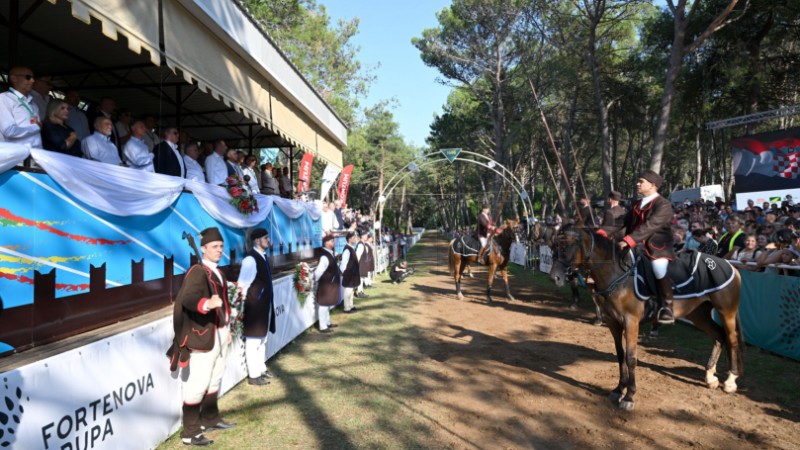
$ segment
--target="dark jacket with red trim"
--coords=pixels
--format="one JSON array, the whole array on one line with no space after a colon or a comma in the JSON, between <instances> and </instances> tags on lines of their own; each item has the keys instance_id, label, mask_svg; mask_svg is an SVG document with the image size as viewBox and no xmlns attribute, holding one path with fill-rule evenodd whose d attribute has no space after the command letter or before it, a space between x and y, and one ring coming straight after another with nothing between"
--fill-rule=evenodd
<instances>
[{"instance_id":1,"label":"dark jacket with red trim","mask_svg":"<svg viewBox=\"0 0 800 450\"><path fill-rule=\"evenodd\" d=\"M230 306L227 296L227 281L220 270L224 282L221 284L211 269L201 263L193 266L187 272L182 285L175 299L173 311L173 322L175 334L173 344L167 352L171 360L171 370L176 370L178 366L183 367L188 367L191 351L210 351L214 348L216 328L228 326L230 315ZM222 306L208 311L204 311L204 305L215 293L224 301Z\"/></svg>"},{"instance_id":2,"label":"dark jacket with red trim","mask_svg":"<svg viewBox=\"0 0 800 450\"><path fill-rule=\"evenodd\" d=\"M601 228L603 230L610 236L613 235L614 238L618 240L622 239L624 235L624 222L627 212L625 208L619 205L616 205L605 211Z\"/></svg>"},{"instance_id":3,"label":"dark jacket with red trim","mask_svg":"<svg viewBox=\"0 0 800 450\"><path fill-rule=\"evenodd\" d=\"M479 237L488 237L491 231L490 227L494 226L493 225L493 221L491 216L481 213L478 217L478 222L476 231Z\"/></svg>"},{"instance_id":4,"label":"dark jacket with red trim","mask_svg":"<svg viewBox=\"0 0 800 450\"><path fill-rule=\"evenodd\" d=\"M673 211L670 201L659 195L650 202L643 208L641 207L642 199L638 200L627 214L625 218L625 234L623 238L632 249L639 244L643 244L647 255L650 259L666 258L672 260L676 257L673 248L673 239L671 227Z\"/></svg>"}]
</instances>

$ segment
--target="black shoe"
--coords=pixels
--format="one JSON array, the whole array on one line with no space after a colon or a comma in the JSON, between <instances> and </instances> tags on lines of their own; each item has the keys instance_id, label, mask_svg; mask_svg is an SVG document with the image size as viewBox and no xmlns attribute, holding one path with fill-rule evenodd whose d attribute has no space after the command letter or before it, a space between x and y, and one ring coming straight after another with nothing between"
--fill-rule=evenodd
<instances>
[{"instance_id":1,"label":"black shoe","mask_svg":"<svg viewBox=\"0 0 800 450\"><path fill-rule=\"evenodd\" d=\"M259 386L268 385L270 384L270 381L263 375L257 378L248 378L248 384L251 385L255 385Z\"/></svg>"},{"instance_id":2,"label":"black shoe","mask_svg":"<svg viewBox=\"0 0 800 450\"><path fill-rule=\"evenodd\" d=\"M356 308L352 308L351 310L346 310L342 312L345 314L351 314L357 312Z\"/></svg>"},{"instance_id":3,"label":"black shoe","mask_svg":"<svg viewBox=\"0 0 800 450\"><path fill-rule=\"evenodd\" d=\"M231 423L226 422L223 420L218 421L215 425L208 427L203 427L204 431L221 430L226 430L231 429L236 427L236 425Z\"/></svg>"},{"instance_id":4,"label":"black shoe","mask_svg":"<svg viewBox=\"0 0 800 450\"><path fill-rule=\"evenodd\" d=\"M207 438L202 434L189 438L182 438L182 443L186 445L195 446L209 446L213 444L213 440Z\"/></svg>"},{"instance_id":5,"label":"black shoe","mask_svg":"<svg viewBox=\"0 0 800 450\"><path fill-rule=\"evenodd\" d=\"M260 376L262 377L267 378L274 378L274 375L268 370L270 369L266 369L264 373Z\"/></svg>"},{"instance_id":6,"label":"black shoe","mask_svg":"<svg viewBox=\"0 0 800 450\"><path fill-rule=\"evenodd\" d=\"M666 307L662 307L658 312L657 317L657 322L661 324L674 324L675 320L673 312L670 308Z\"/></svg>"},{"instance_id":7,"label":"black shoe","mask_svg":"<svg viewBox=\"0 0 800 450\"><path fill-rule=\"evenodd\" d=\"M331 328L328 328L324 330L320 330L320 333L332 333L335 331Z\"/></svg>"},{"instance_id":8,"label":"black shoe","mask_svg":"<svg viewBox=\"0 0 800 450\"><path fill-rule=\"evenodd\" d=\"M338 324L334 324L332 323L327 326L330 328L335 328L339 326Z\"/></svg>"},{"instance_id":9,"label":"black shoe","mask_svg":"<svg viewBox=\"0 0 800 450\"><path fill-rule=\"evenodd\" d=\"M359 296L361 298L367 298L370 296L368 295L367 294L362 292Z\"/></svg>"}]
</instances>

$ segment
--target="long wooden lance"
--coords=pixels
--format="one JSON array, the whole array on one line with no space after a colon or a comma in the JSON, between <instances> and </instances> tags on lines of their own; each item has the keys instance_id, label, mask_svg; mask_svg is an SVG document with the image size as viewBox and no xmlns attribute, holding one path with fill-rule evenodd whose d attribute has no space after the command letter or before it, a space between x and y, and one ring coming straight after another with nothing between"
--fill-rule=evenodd
<instances>
[{"instance_id":1,"label":"long wooden lance","mask_svg":"<svg viewBox=\"0 0 800 450\"><path fill-rule=\"evenodd\" d=\"M553 149L564 179L566 187L569 192L574 204L578 204L575 194L570 185L566 172L550 129L537 93L532 81L528 79L531 88L538 107L539 107L541 117ZM576 207L578 217L580 221L584 221L581 214L580 209ZM566 209L564 209L564 213L566 214ZM556 185L556 190L559 190Z\"/></svg>"},{"instance_id":2,"label":"long wooden lance","mask_svg":"<svg viewBox=\"0 0 800 450\"><path fill-rule=\"evenodd\" d=\"M566 211L565 203L562 197L555 178L550 164L548 158L547 160L546 154L543 148L541 148L543 158L546 164L547 169L554 187L555 192L557 196L559 203L563 211Z\"/></svg>"}]
</instances>

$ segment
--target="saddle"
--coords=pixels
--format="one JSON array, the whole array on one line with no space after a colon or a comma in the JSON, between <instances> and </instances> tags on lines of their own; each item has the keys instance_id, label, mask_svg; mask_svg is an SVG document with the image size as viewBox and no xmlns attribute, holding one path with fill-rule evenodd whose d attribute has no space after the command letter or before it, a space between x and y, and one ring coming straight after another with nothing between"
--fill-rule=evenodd
<instances>
[{"instance_id":1,"label":"saddle","mask_svg":"<svg viewBox=\"0 0 800 450\"><path fill-rule=\"evenodd\" d=\"M725 259L693 250L689 250L678 254L675 260L671 261L668 266L667 277L671 280L673 287L673 295L675 299L684 299L700 297L724 288L735 278L734 268ZM636 296L641 300L647 300L657 295L657 289L651 288L657 285L651 262L647 257L639 257L634 270L634 288Z\"/></svg>"},{"instance_id":2,"label":"saddle","mask_svg":"<svg viewBox=\"0 0 800 450\"><path fill-rule=\"evenodd\" d=\"M469 235L456 238L453 244L454 253L458 254L462 256L478 256L481 246L480 241L476 238L470 235Z\"/></svg>"}]
</instances>

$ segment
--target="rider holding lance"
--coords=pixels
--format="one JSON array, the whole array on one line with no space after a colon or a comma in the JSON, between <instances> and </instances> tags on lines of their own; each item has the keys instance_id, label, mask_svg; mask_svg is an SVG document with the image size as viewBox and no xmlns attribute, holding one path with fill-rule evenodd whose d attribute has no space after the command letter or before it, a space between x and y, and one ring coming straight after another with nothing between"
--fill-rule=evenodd
<instances>
[{"instance_id":1,"label":"rider holding lance","mask_svg":"<svg viewBox=\"0 0 800 450\"><path fill-rule=\"evenodd\" d=\"M494 231L496 227L494 226L492 218L490 214L490 206L487 202L482 205L482 210L477 221L477 234L481 244L481 248L479 252L478 259L478 264L484 264L484 256L487 246L488 238Z\"/></svg>"},{"instance_id":2,"label":"rider holding lance","mask_svg":"<svg viewBox=\"0 0 800 450\"><path fill-rule=\"evenodd\" d=\"M631 211L627 213L624 221L625 235L617 245L623 250L629 247L633 249L639 244L643 245L647 256L651 261L658 288L660 308L657 314L658 322L664 324L674 324L672 283L667 276L668 263L675 258L671 228L671 223L673 215L672 204L657 193L663 182L663 177L651 170L646 170L640 176L637 182L637 192L643 196L634 205ZM606 237L613 236L615 232L607 232L603 229L598 229L597 234Z\"/></svg>"}]
</instances>

